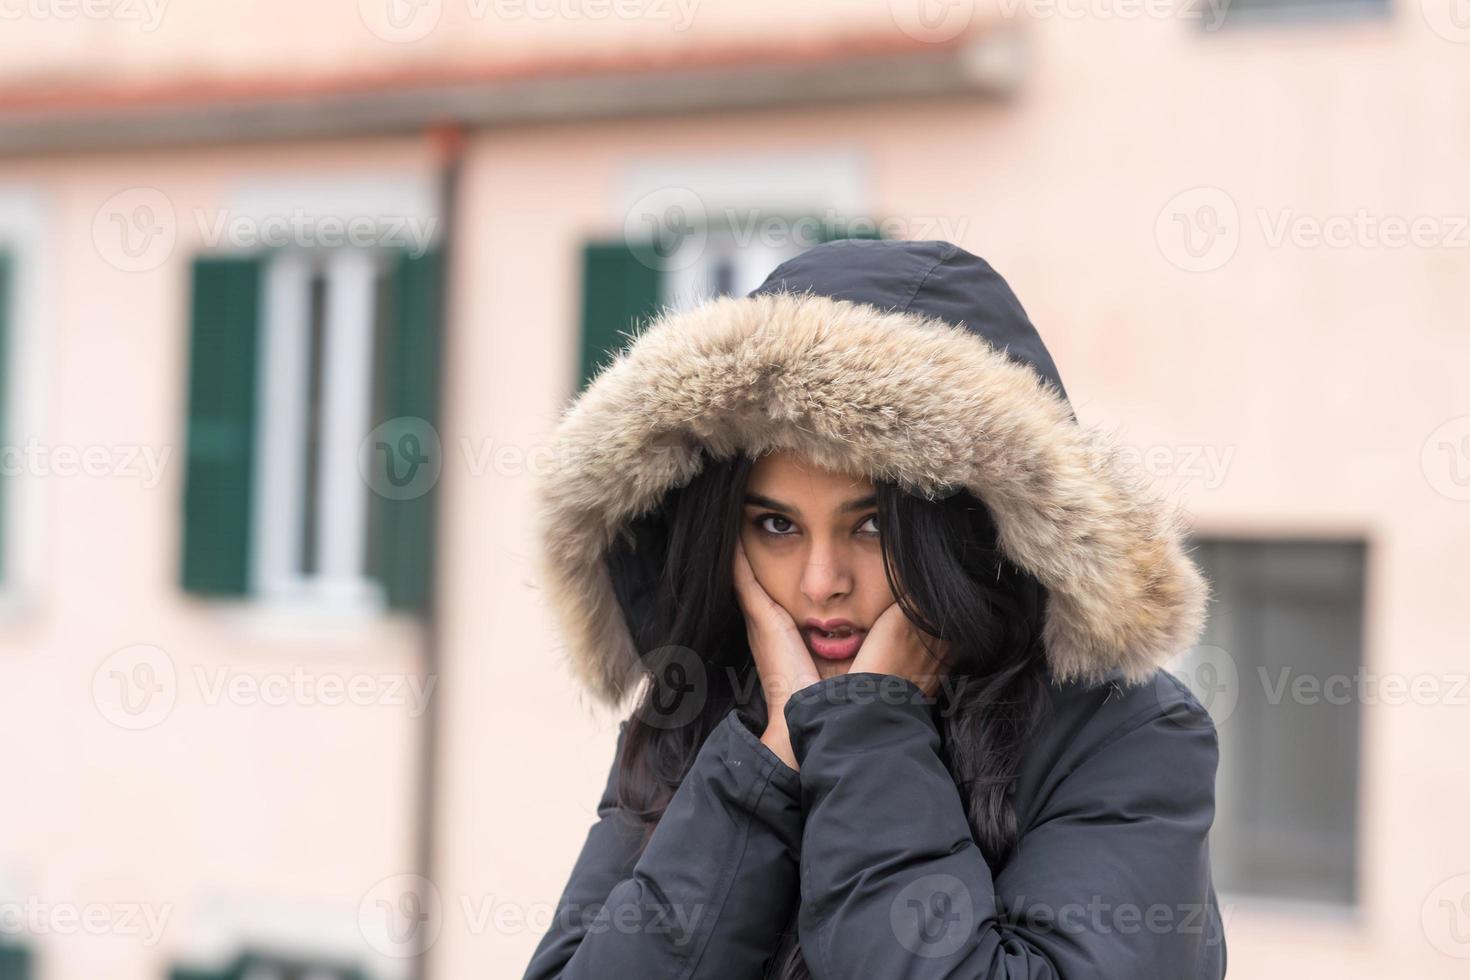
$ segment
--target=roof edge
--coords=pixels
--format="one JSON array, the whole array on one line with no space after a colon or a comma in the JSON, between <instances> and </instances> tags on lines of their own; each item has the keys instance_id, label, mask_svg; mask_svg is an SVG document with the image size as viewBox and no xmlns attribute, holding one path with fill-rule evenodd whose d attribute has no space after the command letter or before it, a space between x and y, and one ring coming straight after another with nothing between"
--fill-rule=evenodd
<instances>
[{"instance_id":1,"label":"roof edge","mask_svg":"<svg viewBox=\"0 0 1470 980\"><path fill-rule=\"evenodd\" d=\"M306 79L283 76L229 79L179 79L128 89L113 81L27 90L17 86L0 104L0 155L161 145L401 134L449 124L473 128L551 121L955 95L1006 97L1019 86L1019 36L1009 23L996 22L938 44L891 33L773 45L736 44L633 55L567 57L510 64L352 73Z\"/></svg>"}]
</instances>

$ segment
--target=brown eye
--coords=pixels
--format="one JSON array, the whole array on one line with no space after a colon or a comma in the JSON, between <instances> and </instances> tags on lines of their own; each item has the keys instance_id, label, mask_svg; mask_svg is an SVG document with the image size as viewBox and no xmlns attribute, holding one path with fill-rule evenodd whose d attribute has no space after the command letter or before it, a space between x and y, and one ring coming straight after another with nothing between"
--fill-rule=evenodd
<instances>
[{"instance_id":1,"label":"brown eye","mask_svg":"<svg viewBox=\"0 0 1470 980\"><path fill-rule=\"evenodd\" d=\"M860 527L860 532L876 535L880 533L877 526L877 515L873 514L868 517ZM873 525L871 530L863 531L862 528L866 527L870 522Z\"/></svg>"},{"instance_id":2,"label":"brown eye","mask_svg":"<svg viewBox=\"0 0 1470 980\"><path fill-rule=\"evenodd\" d=\"M765 514L756 519L757 526L767 533L776 536L789 536L789 532L780 531L774 530L766 526L765 521L778 521L791 526L790 520L781 515L775 514Z\"/></svg>"}]
</instances>

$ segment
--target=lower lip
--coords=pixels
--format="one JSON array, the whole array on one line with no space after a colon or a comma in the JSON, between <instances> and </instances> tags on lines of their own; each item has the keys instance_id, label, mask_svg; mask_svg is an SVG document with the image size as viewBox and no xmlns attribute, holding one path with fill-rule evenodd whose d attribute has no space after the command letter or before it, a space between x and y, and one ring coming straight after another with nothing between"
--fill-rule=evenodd
<instances>
[{"instance_id":1,"label":"lower lip","mask_svg":"<svg viewBox=\"0 0 1470 980\"><path fill-rule=\"evenodd\" d=\"M830 638L821 631L809 628L801 630L811 652L825 659L834 660L844 660L855 656L866 633L858 630L847 636Z\"/></svg>"}]
</instances>

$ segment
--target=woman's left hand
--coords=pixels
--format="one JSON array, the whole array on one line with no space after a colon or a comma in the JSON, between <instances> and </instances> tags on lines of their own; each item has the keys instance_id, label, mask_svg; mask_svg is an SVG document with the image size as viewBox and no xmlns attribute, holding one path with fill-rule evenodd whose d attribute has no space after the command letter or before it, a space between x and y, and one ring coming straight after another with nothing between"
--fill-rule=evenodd
<instances>
[{"instance_id":1,"label":"woman's left hand","mask_svg":"<svg viewBox=\"0 0 1470 980\"><path fill-rule=\"evenodd\" d=\"M904 613L898 603L894 602L879 616L870 629L850 667L849 672L868 671L905 677L921 688L927 697L932 697L938 689L941 676L948 671L948 648L946 643L938 638L921 632Z\"/></svg>"}]
</instances>

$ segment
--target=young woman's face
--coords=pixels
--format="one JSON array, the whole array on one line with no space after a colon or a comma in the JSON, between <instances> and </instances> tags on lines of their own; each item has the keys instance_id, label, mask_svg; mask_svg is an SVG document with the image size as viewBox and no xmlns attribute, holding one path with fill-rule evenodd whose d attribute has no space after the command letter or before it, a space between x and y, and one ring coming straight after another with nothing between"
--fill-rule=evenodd
<instances>
[{"instance_id":1,"label":"young woman's face","mask_svg":"<svg viewBox=\"0 0 1470 980\"><path fill-rule=\"evenodd\" d=\"M872 480L814 467L789 452L781 451L759 457L748 478L741 532L744 549L758 583L794 620L823 679L847 672L866 632L894 599L884 573ZM856 636L828 638L812 625L818 621L841 632L850 627ZM832 620L845 620L848 627L833 627Z\"/></svg>"}]
</instances>

